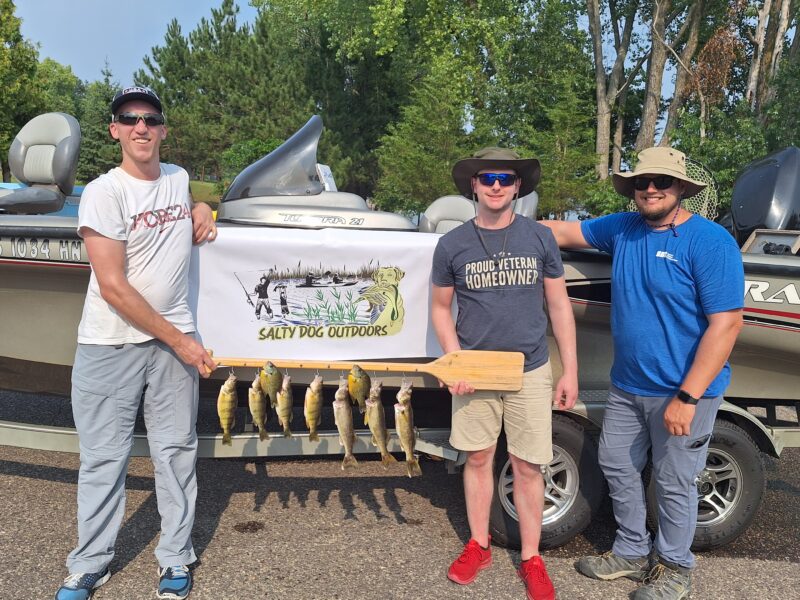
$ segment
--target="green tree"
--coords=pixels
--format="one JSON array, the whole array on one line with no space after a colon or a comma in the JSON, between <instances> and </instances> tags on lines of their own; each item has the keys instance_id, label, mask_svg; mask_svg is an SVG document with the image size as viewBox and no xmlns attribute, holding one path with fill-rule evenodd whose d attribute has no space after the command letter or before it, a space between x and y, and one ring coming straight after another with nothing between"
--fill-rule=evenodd
<instances>
[{"instance_id":1,"label":"green tree","mask_svg":"<svg viewBox=\"0 0 800 600\"><path fill-rule=\"evenodd\" d=\"M46 58L38 64L37 73L37 80L42 92L42 110L49 112L64 112L80 119L79 109L85 89L83 82L74 74L70 66L63 65L49 58Z\"/></svg>"},{"instance_id":2,"label":"green tree","mask_svg":"<svg viewBox=\"0 0 800 600\"><path fill-rule=\"evenodd\" d=\"M451 169L454 162L467 154L467 136L465 130L464 89L466 85L465 77L453 68L451 57L443 56L433 61L431 71L412 92L409 103L402 109L400 120L395 124L390 124L377 152L380 175L375 196L375 204L385 210L415 214L422 212L437 197L450 193L458 193L452 180Z\"/></svg>"},{"instance_id":3,"label":"green tree","mask_svg":"<svg viewBox=\"0 0 800 600\"><path fill-rule=\"evenodd\" d=\"M112 79L112 74L107 64L101 72L103 77L102 81L95 81L88 84L79 108L82 137L81 150L76 178L79 182L87 183L117 165L121 160L121 153L118 145L110 136L108 128L110 120L110 106L114 95L120 86Z\"/></svg>"},{"instance_id":4,"label":"green tree","mask_svg":"<svg viewBox=\"0 0 800 600\"><path fill-rule=\"evenodd\" d=\"M256 139L247 140L233 144L231 147L223 152L221 158L221 163L223 167L223 177L217 183L216 188L216 192L221 195L230 184L237 174L246 167L272 151L282 144L282 140L271 138L266 140Z\"/></svg>"},{"instance_id":5,"label":"green tree","mask_svg":"<svg viewBox=\"0 0 800 600\"><path fill-rule=\"evenodd\" d=\"M13 139L21 128L27 121L40 112L42 100L36 81L38 54L36 47L28 41L24 40L20 31L21 20L15 16L15 6L12 0L0 0L0 165L3 181L10 181L10 172L7 160L8 150Z\"/></svg>"}]
</instances>

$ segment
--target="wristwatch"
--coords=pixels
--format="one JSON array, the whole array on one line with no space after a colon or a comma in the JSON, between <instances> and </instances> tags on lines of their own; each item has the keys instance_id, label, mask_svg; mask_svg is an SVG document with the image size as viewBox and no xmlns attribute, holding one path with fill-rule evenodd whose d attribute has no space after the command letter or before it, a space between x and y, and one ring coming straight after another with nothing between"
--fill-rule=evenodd
<instances>
[{"instance_id":1,"label":"wristwatch","mask_svg":"<svg viewBox=\"0 0 800 600\"><path fill-rule=\"evenodd\" d=\"M697 405L699 399L694 397L687 392L680 388L676 395L677 398L686 404L693 405Z\"/></svg>"}]
</instances>

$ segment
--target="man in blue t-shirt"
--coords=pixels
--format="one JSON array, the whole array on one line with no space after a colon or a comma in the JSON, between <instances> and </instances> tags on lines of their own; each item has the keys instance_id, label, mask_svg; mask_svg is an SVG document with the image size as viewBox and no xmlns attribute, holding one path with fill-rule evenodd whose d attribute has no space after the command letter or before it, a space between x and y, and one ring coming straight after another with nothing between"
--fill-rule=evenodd
<instances>
[{"instance_id":1,"label":"man in blue t-shirt","mask_svg":"<svg viewBox=\"0 0 800 600\"><path fill-rule=\"evenodd\" d=\"M476 217L440 237L433 256L431 320L444 352L466 349L519 351L525 354L523 385L519 392L475 391L468 381L459 381L449 389L453 395L450 445L468 454L464 468L464 487L470 539L448 570L448 578L461 585L472 583L479 571L491 565L489 517L494 485L492 469L497 439L503 427L514 476L514 500L519 518L522 561L518 572L531 600L554 600L554 588L539 553L544 497L544 487L541 466L552 462L552 403L565 410L574 406L578 391L575 328L558 247L549 229L513 211L514 200L534 191L541 172L537 159L521 159L514 151L500 148L486 148L455 164L452 177L462 195L476 199ZM549 315L563 369L555 387L555 400L546 338L547 316ZM458 309L457 321L453 322L452 303L455 298Z\"/></svg>"},{"instance_id":2,"label":"man in blue t-shirt","mask_svg":"<svg viewBox=\"0 0 800 600\"><path fill-rule=\"evenodd\" d=\"M677 600L689 597L694 559L690 549L696 527L698 500L695 478L704 467L715 417L731 375L727 360L742 324L744 276L740 252L734 240L722 227L684 209L680 201L701 191L706 185L687 176L683 152L661 146L642 151L634 171L613 174L614 189L635 201L639 212L614 214L582 222L543 221L551 228L560 247L596 248L613 255L611 319L614 349L610 391L601 434L599 460L608 483L618 529L612 550L602 555L581 558L575 568L591 578L607 580L625 577L647 583L637 590L634 600ZM640 475L647 462L648 449L651 453L657 494L659 531L653 544L646 529L645 492Z\"/></svg>"}]
</instances>

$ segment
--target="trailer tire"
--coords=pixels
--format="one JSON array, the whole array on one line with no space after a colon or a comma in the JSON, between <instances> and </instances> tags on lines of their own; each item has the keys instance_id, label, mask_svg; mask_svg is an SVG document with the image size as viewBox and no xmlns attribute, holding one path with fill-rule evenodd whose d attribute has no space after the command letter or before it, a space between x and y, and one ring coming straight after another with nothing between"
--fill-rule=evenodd
<instances>
[{"instance_id":1,"label":"trailer tire","mask_svg":"<svg viewBox=\"0 0 800 600\"><path fill-rule=\"evenodd\" d=\"M607 493L605 481L597 462L597 442L576 421L561 415L553 414L553 461L545 467L545 502L540 549L557 547L566 543L586 528L599 509ZM500 545L517 549L521 547L519 523L513 500L513 475L504 437L498 442L494 467L494 496L491 504L489 530L493 540Z\"/></svg>"},{"instance_id":2,"label":"trailer tire","mask_svg":"<svg viewBox=\"0 0 800 600\"><path fill-rule=\"evenodd\" d=\"M765 477L763 456L751 437L740 427L728 421L718 419L715 423L705 468L697 478L697 485L700 496L697 525L692 546L695 551L711 550L731 542L745 531L757 513L765 488ZM658 531L656 483L651 475L647 488L647 523L653 531Z\"/></svg>"}]
</instances>

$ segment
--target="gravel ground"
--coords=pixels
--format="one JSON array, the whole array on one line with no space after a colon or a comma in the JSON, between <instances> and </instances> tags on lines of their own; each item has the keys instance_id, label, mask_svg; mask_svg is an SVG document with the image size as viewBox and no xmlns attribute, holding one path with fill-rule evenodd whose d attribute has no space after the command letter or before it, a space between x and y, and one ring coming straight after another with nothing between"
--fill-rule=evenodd
<instances>
[{"instance_id":1,"label":"gravel ground","mask_svg":"<svg viewBox=\"0 0 800 600\"><path fill-rule=\"evenodd\" d=\"M494 566L465 588L447 581L444 573L468 536L460 476L447 474L443 462L422 461L424 477L412 479L382 469L379 462L364 457L356 474L344 476L337 459L202 459L198 462L199 494L193 541L200 559L195 569L194 599L280 598L285 599L525 599L524 588L513 572L519 561L519 553L498 547L493 548ZM75 501L78 455L0 446L0 599L49 599L65 575L64 560L76 541ZM721 550L699 554L693 599L744 599L763 597L800 600L800 449L788 449L778 461L769 461L767 488L761 509L748 532ZM133 458L129 468L126 516L117 543L111 580L94 595L95 600L155 598L156 567L153 555L159 523L151 464L147 458ZM633 581L597 582L578 575L572 566L579 556L608 549L615 531L608 506L586 531L565 546L544 553L560 599L628 599L635 588ZM63 410L52 406L45 418L65 417Z\"/></svg>"}]
</instances>

